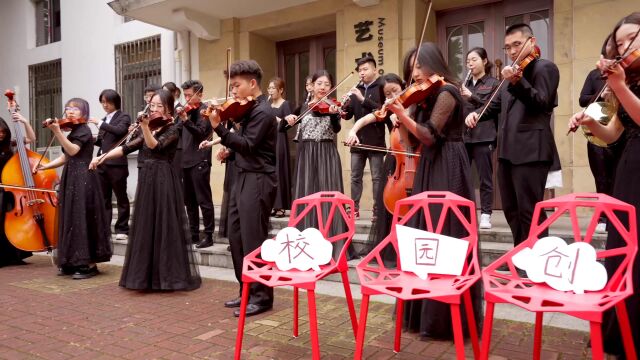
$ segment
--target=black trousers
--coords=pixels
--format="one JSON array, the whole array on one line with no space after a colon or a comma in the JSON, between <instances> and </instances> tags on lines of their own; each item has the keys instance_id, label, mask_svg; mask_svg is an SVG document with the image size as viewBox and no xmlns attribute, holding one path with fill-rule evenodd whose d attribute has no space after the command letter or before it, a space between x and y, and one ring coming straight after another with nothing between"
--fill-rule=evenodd
<instances>
[{"instance_id":1,"label":"black trousers","mask_svg":"<svg viewBox=\"0 0 640 360\"><path fill-rule=\"evenodd\" d=\"M275 201L277 180L275 173L270 174L262 173L238 172L236 181L230 194L228 216L228 234L235 274L242 291L242 268L244 256L261 246L263 241L267 239L269 228L269 217ZM251 283L249 303L265 306L273 306L273 289L258 282Z\"/></svg>"},{"instance_id":2,"label":"black trousers","mask_svg":"<svg viewBox=\"0 0 640 360\"><path fill-rule=\"evenodd\" d=\"M104 197L105 209L110 227L112 216L112 191L115 193L118 211L118 216L114 228L116 234L128 234L129 229L130 205L127 193L127 188L128 166L124 165L112 165L102 164L97 169L100 186Z\"/></svg>"},{"instance_id":3,"label":"black trousers","mask_svg":"<svg viewBox=\"0 0 640 360\"><path fill-rule=\"evenodd\" d=\"M199 207L203 218L204 232L207 237L212 238L214 229L214 210L210 182L210 175L211 165L203 161L197 165L189 168L183 168L183 183L186 209L189 222L189 226L192 238L192 242L197 243L199 240Z\"/></svg>"},{"instance_id":4,"label":"black trousers","mask_svg":"<svg viewBox=\"0 0 640 360\"><path fill-rule=\"evenodd\" d=\"M483 142L481 143L469 143L465 144L470 162L471 163L475 162L476 168L479 176L480 182L481 213L486 214L492 214L493 202L493 170L492 157L494 146L492 142Z\"/></svg>"},{"instance_id":5,"label":"black trousers","mask_svg":"<svg viewBox=\"0 0 640 360\"><path fill-rule=\"evenodd\" d=\"M591 143L587 143L587 150L589 165L595 180L596 191L599 193L603 193L608 195L612 194L615 175L617 162L616 157L612 149L597 146ZM599 222L606 222L606 216L602 216Z\"/></svg>"},{"instance_id":6,"label":"black trousers","mask_svg":"<svg viewBox=\"0 0 640 360\"><path fill-rule=\"evenodd\" d=\"M498 178L501 194L503 210L513 236L514 246L516 246L525 240L528 236L531 224L533 214L536 203L543 200L547 175L551 166L551 162L537 162L515 165L506 160L500 159L498 169ZM541 221L546 220L546 214L542 212L541 217ZM548 235L543 232L542 236Z\"/></svg>"},{"instance_id":7,"label":"black trousers","mask_svg":"<svg viewBox=\"0 0 640 360\"><path fill-rule=\"evenodd\" d=\"M172 165L181 182L183 181L183 177L182 158L182 149L176 149L173 160L172 161Z\"/></svg>"}]
</instances>

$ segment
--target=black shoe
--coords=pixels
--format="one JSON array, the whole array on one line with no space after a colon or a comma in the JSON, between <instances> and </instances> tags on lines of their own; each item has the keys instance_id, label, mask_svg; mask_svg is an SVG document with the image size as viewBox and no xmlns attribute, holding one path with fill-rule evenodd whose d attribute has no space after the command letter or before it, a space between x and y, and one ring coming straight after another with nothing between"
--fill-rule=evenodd
<instances>
[{"instance_id":1,"label":"black shoe","mask_svg":"<svg viewBox=\"0 0 640 360\"><path fill-rule=\"evenodd\" d=\"M268 311L272 309L272 306L265 306L254 304L248 304L246 310L246 316L250 316L257 315L264 312ZM240 309L236 309L235 311L234 309L234 316L239 318L240 314Z\"/></svg>"},{"instance_id":2,"label":"black shoe","mask_svg":"<svg viewBox=\"0 0 640 360\"><path fill-rule=\"evenodd\" d=\"M74 268L66 267L58 267L58 276L67 276L72 275L75 273L75 269Z\"/></svg>"},{"instance_id":3,"label":"black shoe","mask_svg":"<svg viewBox=\"0 0 640 360\"><path fill-rule=\"evenodd\" d=\"M79 267L76 271L72 276L72 279L87 279L92 277L98 274L98 271L97 266L93 265L95 266L90 267L86 266Z\"/></svg>"},{"instance_id":4,"label":"black shoe","mask_svg":"<svg viewBox=\"0 0 640 360\"><path fill-rule=\"evenodd\" d=\"M200 249L212 246L214 243L212 238L206 238L196 245L196 248Z\"/></svg>"},{"instance_id":5,"label":"black shoe","mask_svg":"<svg viewBox=\"0 0 640 360\"><path fill-rule=\"evenodd\" d=\"M241 297L238 297L232 300L224 302L224 306L228 308L233 308L240 307L241 305Z\"/></svg>"}]
</instances>

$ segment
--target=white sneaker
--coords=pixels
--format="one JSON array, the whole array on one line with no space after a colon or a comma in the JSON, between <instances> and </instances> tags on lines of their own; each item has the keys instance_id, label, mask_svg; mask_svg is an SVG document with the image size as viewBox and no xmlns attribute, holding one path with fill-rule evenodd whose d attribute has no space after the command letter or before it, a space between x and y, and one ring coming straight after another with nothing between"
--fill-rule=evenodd
<instances>
[{"instance_id":1,"label":"white sneaker","mask_svg":"<svg viewBox=\"0 0 640 360\"><path fill-rule=\"evenodd\" d=\"M115 239L118 240L126 240L128 239L128 235L126 234L119 233L118 235L117 233Z\"/></svg>"},{"instance_id":2,"label":"white sneaker","mask_svg":"<svg viewBox=\"0 0 640 360\"><path fill-rule=\"evenodd\" d=\"M491 215L489 214L481 214L479 228L482 229L490 229L492 228L491 221Z\"/></svg>"},{"instance_id":3,"label":"white sneaker","mask_svg":"<svg viewBox=\"0 0 640 360\"><path fill-rule=\"evenodd\" d=\"M596 233L601 233L599 234L605 233L607 232L606 227L606 223L598 223L595 230Z\"/></svg>"}]
</instances>

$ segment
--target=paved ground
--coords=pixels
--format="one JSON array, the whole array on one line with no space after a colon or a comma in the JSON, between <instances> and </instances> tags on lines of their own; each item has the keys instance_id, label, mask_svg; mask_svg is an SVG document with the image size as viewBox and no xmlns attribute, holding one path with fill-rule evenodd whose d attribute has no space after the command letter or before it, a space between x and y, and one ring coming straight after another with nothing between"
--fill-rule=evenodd
<instances>
[{"instance_id":1,"label":"paved ground","mask_svg":"<svg viewBox=\"0 0 640 360\"><path fill-rule=\"evenodd\" d=\"M58 277L48 258L37 256L27 260L30 265L0 268L0 359L42 358L47 359L228 359L233 357L237 321L221 303L237 294L237 286L234 282L206 279L200 289L189 293L175 292L149 293L130 291L117 287L121 267L114 265L100 265L101 275L88 280L72 280L67 277ZM310 359L310 349L305 300L301 302L301 336L294 339L291 335L291 290L277 289L274 311L247 319L243 359ZM422 341L414 334L403 334L401 353L396 355L391 350L393 337L391 315L394 305L374 302L370 307L365 355L367 359L455 359L455 351L451 342ZM352 358L354 343L344 298L319 294L318 308L320 343L323 359ZM532 326L528 323L496 320L492 353L492 359L531 359ZM586 348L589 334L546 326L544 332L543 359L590 359L590 353ZM467 355L471 359L471 350L467 345ZM303 292L300 299L307 299Z\"/></svg>"}]
</instances>

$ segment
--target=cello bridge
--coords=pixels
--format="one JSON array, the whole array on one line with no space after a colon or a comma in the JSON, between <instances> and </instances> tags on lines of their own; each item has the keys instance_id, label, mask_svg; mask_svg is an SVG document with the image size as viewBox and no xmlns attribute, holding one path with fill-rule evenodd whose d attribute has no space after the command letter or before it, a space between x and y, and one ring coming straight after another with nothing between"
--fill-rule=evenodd
<instances>
[{"instance_id":1,"label":"cello bridge","mask_svg":"<svg viewBox=\"0 0 640 360\"><path fill-rule=\"evenodd\" d=\"M42 199L33 199L35 200L30 200L26 202L27 206L31 206L44 204L46 202Z\"/></svg>"}]
</instances>

